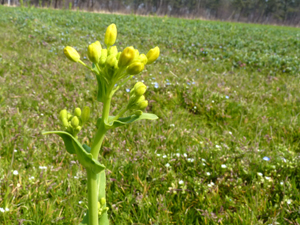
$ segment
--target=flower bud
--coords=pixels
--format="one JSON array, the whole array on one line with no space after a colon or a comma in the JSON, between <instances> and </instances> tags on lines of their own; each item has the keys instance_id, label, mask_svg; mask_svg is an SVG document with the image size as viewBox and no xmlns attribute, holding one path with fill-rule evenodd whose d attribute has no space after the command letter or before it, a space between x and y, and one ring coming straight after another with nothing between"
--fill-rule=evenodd
<instances>
[{"instance_id":1,"label":"flower bud","mask_svg":"<svg viewBox=\"0 0 300 225\"><path fill-rule=\"evenodd\" d=\"M71 121L71 124L73 128L75 128L79 126L79 120L77 116L74 116Z\"/></svg>"},{"instance_id":2,"label":"flower bud","mask_svg":"<svg viewBox=\"0 0 300 225\"><path fill-rule=\"evenodd\" d=\"M83 128L81 126L77 126L75 129L76 134L77 133L81 131L80 130Z\"/></svg>"},{"instance_id":3,"label":"flower bud","mask_svg":"<svg viewBox=\"0 0 300 225\"><path fill-rule=\"evenodd\" d=\"M137 110L134 114L138 116L140 116L144 113L140 110Z\"/></svg>"},{"instance_id":4,"label":"flower bud","mask_svg":"<svg viewBox=\"0 0 300 225\"><path fill-rule=\"evenodd\" d=\"M100 65L104 65L106 61L107 57L107 49L102 49L99 63Z\"/></svg>"},{"instance_id":5,"label":"flower bud","mask_svg":"<svg viewBox=\"0 0 300 225\"><path fill-rule=\"evenodd\" d=\"M135 49L132 47L126 47L122 52L119 59L118 65L119 67L123 67L127 66L132 62L135 57Z\"/></svg>"},{"instance_id":6,"label":"flower bud","mask_svg":"<svg viewBox=\"0 0 300 225\"><path fill-rule=\"evenodd\" d=\"M111 67L115 67L115 65L117 62L116 55L110 55L107 57L106 64Z\"/></svg>"},{"instance_id":7,"label":"flower bud","mask_svg":"<svg viewBox=\"0 0 300 225\"><path fill-rule=\"evenodd\" d=\"M59 118L62 122L64 118L68 119L67 118L68 113L66 109L64 109L60 111Z\"/></svg>"},{"instance_id":8,"label":"flower bud","mask_svg":"<svg viewBox=\"0 0 300 225\"><path fill-rule=\"evenodd\" d=\"M111 46L108 50L108 55L107 53L108 57L110 55L117 55L118 53L117 46Z\"/></svg>"},{"instance_id":9,"label":"flower bud","mask_svg":"<svg viewBox=\"0 0 300 225\"><path fill-rule=\"evenodd\" d=\"M145 101L145 97L146 96L142 95L141 96L140 95L136 101L137 105L138 104L142 102Z\"/></svg>"},{"instance_id":10,"label":"flower bud","mask_svg":"<svg viewBox=\"0 0 300 225\"><path fill-rule=\"evenodd\" d=\"M106 46L111 46L115 43L117 35L117 29L115 24L112 24L108 26L105 34L105 38L104 43L105 41Z\"/></svg>"},{"instance_id":11,"label":"flower bud","mask_svg":"<svg viewBox=\"0 0 300 225\"><path fill-rule=\"evenodd\" d=\"M122 52L118 52L118 54L116 56L117 60L119 60L121 53Z\"/></svg>"},{"instance_id":12,"label":"flower bud","mask_svg":"<svg viewBox=\"0 0 300 225\"><path fill-rule=\"evenodd\" d=\"M141 54L140 56L139 54L138 61L142 62L145 66L147 64L148 60L146 55L145 54Z\"/></svg>"},{"instance_id":13,"label":"flower bud","mask_svg":"<svg viewBox=\"0 0 300 225\"><path fill-rule=\"evenodd\" d=\"M147 88L146 85L141 82L137 82L134 86L134 90L136 95L139 96L143 95L146 91Z\"/></svg>"},{"instance_id":14,"label":"flower bud","mask_svg":"<svg viewBox=\"0 0 300 225\"><path fill-rule=\"evenodd\" d=\"M80 60L80 56L79 53L72 47L68 46L64 48L64 53L68 59L72 60L70 61L78 62Z\"/></svg>"},{"instance_id":15,"label":"flower bud","mask_svg":"<svg viewBox=\"0 0 300 225\"><path fill-rule=\"evenodd\" d=\"M135 75L141 72L144 68L144 64L140 62L137 61L131 64L127 67L127 73L131 75Z\"/></svg>"},{"instance_id":16,"label":"flower bud","mask_svg":"<svg viewBox=\"0 0 300 225\"><path fill-rule=\"evenodd\" d=\"M101 49L102 49L101 45L99 41L97 41L93 43L88 46L88 56L91 62L95 63L93 64L98 64L100 61L101 53Z\"/></svg>"},{"instance_id":17,"label":"flower bud","mask_svg":"<svg viewBox=\"0 0 300 225\"><path fill-rule=\"evenodd\" d=\"M106 204L106 200L103 196L100 200L101 207L102 206L104 206Z\"/></svg>"},{"instance_id":18,"label":"flower bud","mask_svg":"<svg viewBox=\"0 0 300 225\"><path fill-rule=\"evenodd\" d=\"M72 118L72 114L71 113L67 113L67 118L69 122Z\"/></svg>"},{"instance_id":19,"label":"flower bud","mask_svg":"<svg viewBox=\"0 0 300 225\"><path fill-rule=\"evenodd\" d=\"M87 106L85 106L82 111L81 117L82 123L85 123L89 120L90 116L90 108Z\"/></svg>"},{"instance_id":20,"label":"flower bud","mask_svg":"<svg viewBox=\"0 0 300 225\"><path fill-rule=\"evenodd\" d=\"M150 50L149 51L146 56L147 56L148 61L147 64L151 64L152 63L159 57L160 51L159 47L156 46L156 47Z\"/></svg>"},{"instance_id":21,"label":"flower bud","mask_svg":"<svg viewBox=\"0 0 300 225\"><path fill-rule=\"evenodd\" d=\"M138 108L141 110L145 109L148 105L148 101L146 100L143 101L138 103Z\"/></svg>"},{"instance_id":22,"label":"flower bud","mask_svg":"<svg viewBox=\"0 0 300 225\"><path fill-rule=\"evenodd\" d=\"M64 127L68 127L69 126L69 122L68 122L67 118L63 118L62 121Z\"/></svg>"},{"instance_id":23,"label":"flower bud","mask_svg":"<svg viewBox=\"0 0 300 225\"><path fill-rule=\"evenodd\" d=\"M77 107L76 109L75 107L74 114L75 116L80 117L81 115L81 109Z\"/></svg>"}]
</instances>

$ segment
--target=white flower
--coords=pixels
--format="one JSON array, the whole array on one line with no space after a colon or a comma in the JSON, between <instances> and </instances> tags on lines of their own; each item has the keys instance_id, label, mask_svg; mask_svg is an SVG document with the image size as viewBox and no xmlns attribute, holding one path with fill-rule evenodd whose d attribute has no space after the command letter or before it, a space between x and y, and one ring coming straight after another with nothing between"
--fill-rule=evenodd
<instances>
[{"instance_id":1,"label":"white flower","mask_svg":"<svg viewBox=\"0 0 300 225\"><path fill-rule=\"evenodd\" d=\"M28 178L30 179L28 180L33 180L34 178L34 176L32 176Z\"/></svg>"},{"instance_id":2,"label":"white flower","mask_svg":"<svg viewBox=\"0 0 300 225\"><path fill-rule=\"evenodd\" d=\"M206 162L206 160L204 158L200 159L204 162Z\"/></svg>"},{"instance_id":3,"label":"white flower","mask_svg":"<svg viewBox=\"0 0 300 225\"><path fill-rule=\"evenodd\" d=\"M179 157L180 157L180 153L176 153L176 156Z\"/></svg>"},{"instance_id":4,"label":"white flower","mask_svg":"<svg viewBox=\"0 0 300 225\"><path fill-rule=\"evenodd\" d=\"M159 158L161 154L157 154L157 155Z\"/></svg>"},{"instance_id":5,"label":"white flower","mask_svg":"<svg viewBox=\"0 0 300 225\"><path fill-rule=\"evenodd\" d=\"M292 203L292 200L288 199L287 202L288 205Z\"/></svg>"},{"instance_id":6,"label":"white flower","mask_svg":"<svg viewBox=\"0 0 300 225\"><path fill-rule=\"evenodd\" d=\"M214 100L212 100L212 103L214 103Z\"/></svg>"},{"instance_id":7,"label":"white flower","mask_svg":"<svg viewBox=\"0 0 300 225\"><path fill-rule=\"evenodd\" d=\"M209 176L212 174L209 172L207 172L206 175Z\"/></svg>"},{"instance_id":8,"label":"white flower","mask_svg":"<svg viewBox=\"0 0 300 225\"><path fill-rule=\"evenodd\" d=\"M220 149L222 147L219 145L215 145L216 148Z\"/></svg>"},{"instance_id":9,"label":"white flower","mask_svg":"<svg viewBox=\"0 0 300 225\"><path fill-rule=\"evenodd\" d=\"M43 169L47 170L47 167L45 166L39 166L39 169L43 170Z\"/></svg>"},{"instance_id":10,"label":"white flower","mask_svg":"<svg viewBox=\"0 0 300 225\"><path fill-rule=\"evenodd\" d=\"M16 170L14 170L13 173L13 175L18 175L18 171Z\"/></svg>"},{"instance_id":11,"label":"white flower","mask_svg":"<svg viewBox=\"0 0 300 225\"><path fill-rule=\"evenodd\" d=\"M214 183L212 181L209 185L208 183L208 187L210 187L214 186Z\"/></svg>"},{"instance_id":12,"label":"white flower","mask_svg":"<svg viewBox=\"0 0 300 225\"><path fill-rule=\"evenodd\" d=\"M175 127L175 124L170 124L170 127Z\"/></svg>"},{"instance_id":13,"label":"white flower","mask_svg":"<svg viewBox=\"0 0 300 225\"><path fill-rule=\"evenodd\" d=\"M187 157L187 154L185 153L182 155L185 157Z\"/></svg>"},{"instance_id":14,"label":"white flower","mask_svg":"<svg viewBox=\"0 0 300 225\"><path fill-rule=\"evenodd\" d=\"M226 168L228 167L224 164L222 164L221 166L222 168Z\"/></svg>"},{"instance_id":15,"label":"white flower","mask_svg":"<svg viewBox=\"0 0 300 225\"><path fill-rule=\"evenodd\" d=\"M182 181L181 179L179 182L180 185L184 183L183 179Z\"/></svg>"},{"instance_id":16,"label":"white flower","mask_svg":"<svg viewBox=\"0 0 300 225\"><path fill-rule=\"evenodd\" d=\"M271 180L271 177L265 177L266 180Z\"/></svg>"},{"instance_id":17,"label":"white flower","mask_svg":"<svg viewBox=\"0 0 300 225\"><path fill-rule=\"evenodd\" d=\"M262 173L258 172L257 175L262 177L264 175Z\"/></svg>"},{"instance_id":18,"label":"white flower","mask_svg":"<svg viewBox=\"0 0 300 225\"><path fill-rule=\"evenodd\" d=\"M204 166L206 166L206 164L204 163L201 164Z\"/></svg>"},{"instance_id":19,"label":"white flower","mask_svg":"<svg viewBox=\"0 0 300 225\"><path fill-rule=\"evenodd\" d=\"M8 213L9 209L10 208L5 208L5 212L6 210Z\"/></svg>"},{"instance_id":20,"label":"white flower","mask_svg":"<svg viewBox=\"0 0 300 225\"><path fill-rule=\"evenodd\" d=\"M165 167L168 167L166 168L170 167L170 165L168 162L166 165L165 163Z\"/></svg>"},{"instance_id":21,"label":"white flower","mask_svg":"<svg viewBox=\"0 0 300 225\"><path fill-rule=\"evenodd\" d=\"M77 202L80 204L82 204L82 201Z\"/></svg>"},{"instance_id":22,"label":"white flower","mask_svg":"<svg viewBox=\"0 0 300 225\"><path fill-rule=\"evenodd\" d=\"M15 150L14 148L14 152L17 152L16 148Z\"/></svg>"},{"instance_id":23,"label":"white flower","mask_svg":"<svg viewBox=\"0 0 300 225\"><path fill-rule=\"evenodd\" d=\"M0 208L0 211L3 213L6 211L2 208Z\"/></svg>"},{"instance_id":24,"label":"white flower","mask_svg":"<svg viewBox=\"0 0 300 225\"><path fill-rule=\"evenodd\" d=\"M78 176L74 176L74 179L78 179L79 177Z\"/></svg>"},{"instance_id":25,"label":"white flower","mask_svg":"<svg viewBox=\"0 0 300 225\"><path fill-rule=\"evenodd\" d=\"M167 155L164 155L163 158L167 158Z\"/></svg>"},{"instance_id":26,"label":"white flower","mask_svg":"<svg viewBox=\"0 0 300 225\"><path fill-rule=\"evenodd\" d=\"M231 135L232 135L232 132L231 131L227 132Z\"/></svg>"},{"instance_id":27,"label":"white flower","mask_svg":"<svg viewBox=\"0 0 300 225\"><path fill-rule=\"evenodd\" d=\"M192 158L188 158L187 161L190 162L194 162L194 159Z\"/></svg>"},{"instance_id":28,"label":"white flower","mask_svg":"<svg viewBox=\"0 0 300 225\"><path fill-rule=\"evenodd\" d=\"M285 183L282 181L281 180L280 185L283 185Z\"/></svg>"}]
</instances>

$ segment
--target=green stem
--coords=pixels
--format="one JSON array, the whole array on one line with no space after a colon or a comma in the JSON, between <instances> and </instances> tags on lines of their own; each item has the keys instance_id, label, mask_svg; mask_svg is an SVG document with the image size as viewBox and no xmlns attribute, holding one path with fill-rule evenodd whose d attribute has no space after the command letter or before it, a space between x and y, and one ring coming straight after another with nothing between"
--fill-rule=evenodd
<instances>
[{"instance_id":1,"label":"green stem","mask_svg":"<svg viewBox=\"0 0 300 225\"><path fill-rule=\"evenodd\" d=\"M87 170L87 175L88 179L87 184L88 182L88 198L89 220L89 224L92 225L98 225L98 191L97 178L97 174L93 173L91 170Z\"/></svg>"},{"instance_id":2,"label":"green stem","mask_svg":"<svg viewBox=\"0 0 300 225\"><path fill-rule=\"evenodd\" d=\"M123 108L113 119L114 120L116 120L124 114L128 109L127 107Z\"/></svg>"}]
</instances>

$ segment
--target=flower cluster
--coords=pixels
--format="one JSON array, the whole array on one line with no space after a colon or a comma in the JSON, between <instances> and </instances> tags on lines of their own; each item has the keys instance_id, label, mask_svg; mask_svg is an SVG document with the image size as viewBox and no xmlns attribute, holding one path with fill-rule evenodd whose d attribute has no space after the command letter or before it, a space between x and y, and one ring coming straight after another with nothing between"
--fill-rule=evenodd
<instances>
[{"instance_id":1,"label":"flower cluster","mask_svg":"<svg viewBox=\"0 0 300 225\"><path fill-rule=\"evenodd\" d=\"M107 49L102 48L101 43L97 41L89 45L87 53L89 59L92 63L92 67L90 67L80 60L80 56L78 52L73 48L69 46L64 48L64 53L71 61L78 62L87 67L97 75L97 80L99 85L98 96L98 101L103 101L104 96L112 91L110 89L119 81L124 78L128 78L141 72L144 68L146 64L151 64L159 57L160 51L158 47L153 48L146 54L140 54L139 51L132 46L125 48L122 52L118 52L117 46L114 45L116 40L117 34L117 29L115 24L111 24L106 30L104 42L107 47Z\"/></svg>"},{"instance_id":2,"label":"flower cluster","mask_svg":"<svg viewBox=\"0 0 300 225\"><path fill-rule=\"evenodd\" d=\"M77 107L74 111L74 116L65 109L61 110L59 116L59 118L67 132L74 136L76 139L77 137L77 135L80 131L82 127L88 120L90 116L90 108L86 106L85 108L84 106L83 110Z\"/></svg>"}]
</instances>

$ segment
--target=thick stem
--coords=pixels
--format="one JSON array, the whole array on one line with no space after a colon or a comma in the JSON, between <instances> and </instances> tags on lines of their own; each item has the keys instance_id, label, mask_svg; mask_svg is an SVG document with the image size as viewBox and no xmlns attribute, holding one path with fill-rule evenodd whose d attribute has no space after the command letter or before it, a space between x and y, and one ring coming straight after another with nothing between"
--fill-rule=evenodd
<instances>
[{"instance_id":1,"label":"thick stem","mask_svg":"<svg viewBox=\"0 0 300 225\"><path fill-rule=\"evenodd\" d=\"M97 174L93 173L91 170L87 170L88 181L88 198L89 220L89 224L92 225L98 225L98 189L97 178Z\"/></svg>"}]
</instances>

